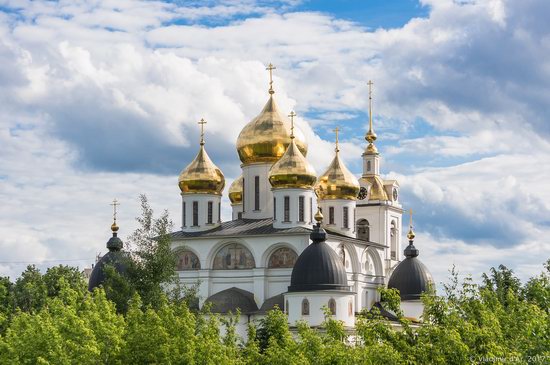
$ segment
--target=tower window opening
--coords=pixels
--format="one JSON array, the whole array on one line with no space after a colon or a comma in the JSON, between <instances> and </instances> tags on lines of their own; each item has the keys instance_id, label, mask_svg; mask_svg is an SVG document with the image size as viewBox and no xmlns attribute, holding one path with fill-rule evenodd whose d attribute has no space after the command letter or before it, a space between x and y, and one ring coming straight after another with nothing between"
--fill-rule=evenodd
<instances>
[{"instance_id":1,"label":"tower window opening","mask_svg":"<svg viewBox=\"0 0 550 365\"><path fill-rule=\"evenodd\" d=\"M343 207L343 227L345 228L349 228L349 208L347 207Z\"/></svg>"},{"instance_id":2,"label":"tower window opening","mask_svg":"<svg viewBox=\"0 0 550 365\"><path fill-rule=\"evenodd\" d=\"M246 208L245 199L246 196L245 191L245 181L243 178L243 183L242 200L242 210L244 213Z\"/></svg>"},{"instance_id":3,"label":"tower window opening","mask_svg":"<svg viewBox=\"0 0 550 365\"><path fill-rule=\"evenodd\" d=\"M260 180L259 176L255 176L255 197L254 210L256 210L256 211L260 210Z\"/></svg>"},{"instance_id":4,"label":"tower window opening","mask_svg":"<svg viewBox=\"0 0 550 365\"><path fill-rule=\"evenodd\" d=\"M211 201L208 202L207 218L207 222L208 224L212 224L213 222L213 202Z\"/></svg>"},{"instance_id":5,"label":"tower window opening","mask_svg":"<svg viewBox=\"0 0 550 365\"><path fill-rule=\"evenodd\" d=\"M198 201L193 201L193 214L192 218L193 220L192 225L196 227L197 225L198 227L198 212L199 208L198 205Z\"/></svg>"},{"instance_id":6,"label":"tower window opening","mask_svg":"<svg viewBox=\"0 0 550 365\"><path fill-rule=\"evenodd\" d=\"M310 215L309 216L309 222L313 222L313 198L310 197L309 202L309 209L310 207L309 211Z\"/></svg>"},{"instance_id":7,"label":"tower window opening","mask_svg":"<svg viewBox=\"0 0 550 365\"><path fill-rule=\"evenodd\" d=\"M290 222L290 200L289 196L285 196L284 199L284 222Z\"/></svg>"},{"instance_id":8,"label":"tower window opening","mask_svg":"<svg viewBox=\"0 0 550 365\"><path fill-rule=\"evenodd\" d=\"M299 198L299 222L303 222L305 221L304 216L304 202L305 204L304 198L305 197L301 196Z\"/></svg>"},{"instance_id":9,"label":"tower window opening","mask_svg":"<svg viewBox=\"0 0 550 365\"><path fill-rule=\"evenodd\" d=\"M277 218L277 208L276 210L277 206L277 202L275 196L273 199L273 217L275 221Z\"/></svg>"},{"instance_id":10,"label":"tower window opening","mask_svg":"<svg viewBox=\"0 0 550 365\"><path fill-rule=\"evenodd\" d=\"M242 219L242 212L238 212L237 214L237 218L240 219Z\"/></svg>"},{"instance_id":11,"label":"tower window opening","mask_svg":"<svg viewBox=\"0 0 550 365\"><path fill-rule=\"evenodd\" d=\"M222 222L221 221L221 202L218 202L218 223Z\"/></svg>"},{"instance_id":12,"label":"tower window opening","mask_svg":"<svg viewBox=\"0 0 550 365\"><path fill-rule=\"evenodd\" d=\"M371 170L371 161L367 161L367 172L370 172Z\"/></svg>"},{"instance_id":13,"label":"tower window opening","mask_svg":"<svg viewBox=\"0 0 550 365\"><path fill-rule=\"evenodd\" d=\"M183 215L182 220L183 220L182 225L184 227L186 227L186 202L183 202L182 215Z\"/></svg>"},{"instance_id":14,"label":"tower window opening","mask_svg":"<svg viewBox=\"0 0 550 365\"><path fill-rule=\"evenodd\" d=\"M334 214L334 208L335 207L331 206L329 208L329 224L334 224L335 219Z\"/></svg>"}]
</instances>

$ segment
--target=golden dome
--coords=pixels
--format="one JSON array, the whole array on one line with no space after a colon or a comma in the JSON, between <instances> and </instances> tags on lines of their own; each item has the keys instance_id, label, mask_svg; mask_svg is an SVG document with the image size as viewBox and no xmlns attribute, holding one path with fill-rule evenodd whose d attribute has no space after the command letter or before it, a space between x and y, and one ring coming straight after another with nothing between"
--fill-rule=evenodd
<instances>
[{"instance_id":1,"label":"golden dome","mask_svg":"<svg viewBox=\"0 0 550 365\"><path fill-rule=\"evenodd\" d=\"M347 168L340 159L338 150L337 148L335 157L324 174L319 177L316 187L316 192L320 200L337 199L341 199L356 200L360 187L357 179Z\"/></svg>"},{"instance_id":2,"label":"golden dome","mask_svg":"<svg viewBox=\"0 0 550 365\"><path fill-rule=\"evenodd\" d=\"M384 184L381 178L377 175L372 175L368 176L364 176L360 180L369 182L370 186L368 197L368 200L389 200L386 192L384 188Z\"/></svg>"},{"instance_id":3,"label":"golden dome","mask_svg":"<svg viewBox=\"0 0 550 365\"><path fill-rule=\"evenodd\" d=\"M271 168L269 175L269 180L273 188L312 188L315 184L317 177L315 170L309 163L296 145L294 136L291 136L291 142L285 153Z\"/></svg>"},{"instance_id":4,"label":"golden dome","mask_svg":"<svg viewBox=\"0 0 550 365\"><path fill-rule=\"evenodd\" d=\"M233 181L229 188L229 193L228 191L229 198L232 204L240 204L242 203L243 193L243 182L244 178L242 174L238 178Z\"/></svg>"},{"instance_id":5,"label":"golden dome","mask_svg":"<svg viewBox=\"0 0 550 365\"><path fill-rule=\"evenodd\" d=\"M223 174L219 168L211 161L204 147L204 142L201 140L199 152L195 158L179 175L179 187L183 194L221 194L225 185L225 179Z\"/></svg>"},{"instance_id":6,"label":"golden dome","mask_svg":"<svg viewBox=\"0 0 550 365\"><path fill-rule=\"evenodd\" d=\"M245 126L240 133L237 142L237 149L239 157L243 164L247 164L259 162L275 163L282 157L290 144L291 127L288 119L280 113L277 105L272 95L270 95L269 99L260 114ZM295 142L298 148L304 156L307 154L307 146L303 134L297 130Z\"/></svg>"}]
</instances>

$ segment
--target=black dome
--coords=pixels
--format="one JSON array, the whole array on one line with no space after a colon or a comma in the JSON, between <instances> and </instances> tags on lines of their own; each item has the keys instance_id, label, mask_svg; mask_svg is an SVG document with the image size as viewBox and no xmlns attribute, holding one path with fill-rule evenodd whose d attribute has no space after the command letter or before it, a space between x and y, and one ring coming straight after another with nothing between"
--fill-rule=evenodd
<instances>
[{"instance_id":1,"label":"black dome","mask_svg":"<svg viewBox=\"0 0 550 365\"><path fill-rule=\"evenodd\" d=\"M211 311L214 313L226 313L231 312L235 313L239 308L242 314L249 314L258 311L257 305L254 299L254 295L248 291L234 287L233 287L217 293L209 297L204 303L212 303Z\"/></svg>"},{"instance_id":2,"label":"black dome","mask_svg":"<svg viewBox=\"0 0 550 365\"><path fill-rule=\"evenodd\" d=\"M406 257L394 270L388 282L388 288L394 288L399 290L400 294L401 300L419 300L423 292L427 292L434 283L431 275L427 268L417 257L420 251L414 247L412 240L404 251Z\"/></svg>"},{"instance_id":3,"label":"black dome","mask_svg":"<svg viewBox=\"0 0 550 365\"><path fill-rule=\"evenodd\" d=\"M326 238L326 232L317 224L310 236L313 243L308 246L299 256L293 268L291 279L291 284L288 288L288 292L327 290L342 290L349 291L346 271L337 253L325 242Z\"/></svg>"},{"instance_id":4,"label":"black dome","mask_svg":"<svg viewBox=\"0 0 550 365\"><path fill-rule=\"evenodd\" d=\"M125 253L121 251L123 244L121 239L117 237L117 233L113 231L113 237L111 237L107 243L107 247L109 250L95 265L90 275L88 289L90 291L104 283L106 278L105 271L106 266L111 266L119 273L124 273L126 269L125 261L127 258Z\"/></svg>"}]
</instances>

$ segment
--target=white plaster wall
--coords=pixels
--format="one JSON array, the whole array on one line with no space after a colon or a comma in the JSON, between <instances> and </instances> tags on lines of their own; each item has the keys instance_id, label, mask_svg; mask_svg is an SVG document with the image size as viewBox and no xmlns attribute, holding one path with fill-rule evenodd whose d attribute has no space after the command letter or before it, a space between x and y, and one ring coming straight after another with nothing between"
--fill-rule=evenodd
<instances>
[{"instance_id":1,"label":"white plaster wall","mask_svg":"<svg viewBox=\"0 0 550 365\"><path fill-rule=\"evenodd\" d=\"M374 175L379 175L380 173L380 155L378 154L371 154L363 153L362 158L363 156L363 176ZM370 172L367 168L368 162L370 161L371 163L371 167Z\"/></svg>"},{"instance_id":2,"label":"white plaster wall","mask_svg":"<svg viewBox=\"0 0 550 365\"><path fill-rule=\"evenodd\" d=\"M422 316L424 307L422 302L420 301L422 300L409 300L407 301L402 301L401 304L401 308L405 317L412 318L418 320L420 320Z\"/></svg>"},{"instance_id":3,"label":"white plaster wall","mask_svg":"<svg viewBox=\"0 0 550 365\"><path fill-rule=\"evenodd\" d=\"M182 194L182 230L185 232L193 232L210 230L220 225L221 221L218 219L220 216L219 208L220 208L219 204L221 200L221 195L211 194ZM193 226L193 202L198 201L198 226ZM212 224L207 224L208 212L208 203L210 200L213 204L212 208ZM183 213L184 201L185 203L185 210L186 222L183 221Z\"/></svg>"},{"instance_id":4,"label":"white plaster wall","mask_svg":"<svg viewBox=\"0 0 550 365\"><path fill-rule=\"evenodd\" d=\"M336 301L336 315L332 318L343 321L346 326L354 326L355 322L355 317L354 313L356 309L354 302L354 294L350 292L348 293L340 291L317 291L315 292L293 292L285 294L285 306L288 305L285 310L288 314L288 321L290 325L294 326L296 321L303 320L307 321L310 326L320 326L324 320L324 313L322 309L323 305L328 307L328 303L331 298ZM309 302L309 315L302 315L302 300L306 298ZM350 301L352 301L352 312L350 317L348 307Z\"/></svg>"},{"instance_id":5,"label":"white plaster wall","mask_svg":"<svg viewBox=\"0 0 550 365\"><path fill-rule=\"evenodd\" d=\"M346 235L346 236L355 238L355 223L357 219L356 207L356 200L334 199L320 200L319 204L321 208L323 216L323 227L336 232ZM348 228L344 228L343 211L343 207L348 207ZM334 207L334 224L330 224L329 215L329 207Z\"/></svg>"},{"instance_id":6,"label":"white plaster wall","mask_svg":"<svg viewBox=\"0 0 550 365\"><path fill-rule=\"evenodd\" d=\"M311 228L313 220L312 214L314 215L317 208L316 197L313 189L271 189L276 202L276 216L272 225L276 228L304 227ZM284 197L289 196L289 221L284 221ZM299 197L304 196L304 221L299 221Z\"/></svg>"},{"instance_id":7,"label":"white plaster wall","mask_svg":"<svg viewBox=\"0 0 550 365\"><path fill-rule=\"evenodd\" d=\"M239 212L240 213L242 213L243 209L243 205L242 203L240 204L231 204L232 210L232 220L234 220L238 219Z\"/></svg>"},{"instance_id":8,"label":"white plaster wall","mask_svg":"<svg viewBox=\"0 0 550 365\"><path fill-rule=\"evenodd\" d=\"M272 165L271 163L257 163L255 164L243 165L242 167L244 187L243 196L243 218L258 219L272 218L273 212L273 208L272 204L273 200L273 195L271 191L271 185L268 180L269 171ZM259 176L260 190L259 210L255 210L255 176Z\"/></svg>"}]
</instances>

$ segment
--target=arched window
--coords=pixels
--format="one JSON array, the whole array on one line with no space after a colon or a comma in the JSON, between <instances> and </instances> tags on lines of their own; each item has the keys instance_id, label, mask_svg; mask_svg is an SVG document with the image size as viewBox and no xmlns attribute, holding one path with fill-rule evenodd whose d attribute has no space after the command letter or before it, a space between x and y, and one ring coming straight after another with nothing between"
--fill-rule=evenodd
<instances>
[{"instance_id":1,"label":"arched window","mask_svg":"<svg viewBox=\"0 0 550 365\"><path fill-rule=\"evenodd\" d=\"M341 244L339 248L339 256L341 261L345 268L346 264L346 256L345 249L343 244Z\"/></svg>"},{"instance_id":2,"label":"arched window","mask_svg":"<svg viewBox=\"0 0 550 365\"><path fill-rule=\"evenodd\" d=\"M309 301L307 299L303 299L302 302L302 315L308 315L310 314Z\"/></svg>"},{"instance_id":3,"label":"arched window","mask_svg":"<svg viewBox=\"0 0 550 365\"><path fill-rule=\"evenodd\" d=\"M288 300L286 300L285 307L285 314L288 315L289 313L289 304Z\"/></svg>"},{"instance_id":4,"label":"arched window","mask_svg":"<svg viewBox=\"0 0 550 365\"><path fill-rule=\"evenodd\" d=\"M395 221L392 221L391 224L390 229L391 249L391 259L396 260L397 260L397 244L398 232L397 230Z\"/></svg>"},{"instance_id":5,"label":"arched window","mask_svg":"<svg viewBox=\"0 0 550 365\"><path fill-rule=\"evenodd\" d=\"M348 304L348 314L350 317L353 316L353 303L351 299L350 300Z\"/></svg>"},{"instance_id":6,"label":"arched window","mask_svg":"<svg viewBox=\"0 0 550 365\"><path fill-rule=\"evenodd\" d=\"M176 267L176 271L196 270L200 269L200 262L197 256L192 252L187 250L183 250L176 253L177 260Z\"/></svg>"},{"instance_id":7,"label":"arched window","mask_svg":"<svg viewBox=\"0 0 550 365\"><path fill-rule=\"evenodd\" d=\"M293 250L287 247L282 247L275 250L271 255L268 261L268 268L293 268L298 256Z\"/></svg>"},{"instance_id":8,"label":"arched window","mask_svg":"<svg viewBox=\"0 0 550 365\"><path fill-rule=\"evenodd\" d=\"M213 269L249 269L255 267L255 263L254 258L250 251L244 246L238 243L231 243L221 248L215 255L213 265Z\"/></svg>"},{"instance_id":9,"label":"arched window","mask_svg":"<svg viewBox=\"0 0 550 365\"><path fill-rule=\"evenodd\" d=\"M328 303L329 310L331 314L332 315L336 315L336 301L332 298L331 298Z\"/></svg>"},{"instance_id":10,"label":"arched window","mask_svg":"<svg viewBox=\"0 0 550 365\"><path fill-rule=\"evenodd\" d=\"M357 238L368 241L370 241L370 225L367 219L360 219L357 223Z\"/></svg>"},{"instance_id":11,"label":"arched window","mask_svg":"<svg viewBox=\"0 0 550 365\"><path fill-rule=\"evenodd\" d=\"M367 172L370 172L371 170L371 161L367 161Z\"/></svg>"}]
</instances>

